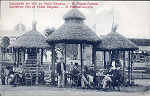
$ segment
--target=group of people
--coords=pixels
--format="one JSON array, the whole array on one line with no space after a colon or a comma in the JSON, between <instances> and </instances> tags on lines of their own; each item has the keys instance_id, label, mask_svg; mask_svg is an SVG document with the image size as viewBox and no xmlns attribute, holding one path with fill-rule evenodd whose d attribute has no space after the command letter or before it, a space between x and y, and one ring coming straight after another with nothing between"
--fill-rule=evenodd
<instances>
[{"instance_id":1,"label":"group of people","mask_svg":"<svg viewBox=\"0 0 150 96\"><path fill-rule=\"evenodd\" d=\"M62 57L61 57L57 64L56 71L57 71L58 79L58 87L64 87L66 83L66 75L67 71L66 68L67 70L66 65L64 62L64 58ZM75 74L72 76L73 82L71 83L76 83L77 84L78 83L79 85L78 80L79 82L80 72L81 74L80 70L81 72L80 67L78 64L79 63L76 63L73 65L72 61L69 67L71 67L69 69L70 73Z\"/></svg>"},{"instance_id":2,"label":"group of people","mask_svg":"<svg viewBox=\"0 0 150 96\"><path fill-rule=\"evenodd\" d=\"M20 85L28 85L30 84L26 84L29 82L26 82L26 78L27 76L26 72L24 72L23 68L20 66L2 66L1 69L1 77L0 75L1 79L1 84L4 85L11 85L15 86ZM43 72L39 72L40 76L39 74L38 82L40 83L43 83L44 79L44 73ZM32 76L31 80L32 82L32 84L34 84L36 80L36 76Z\"/></svg>"},{"instance_id":3,"label":"group of people","mask_svg":"<svg viewBox=\"0 0 150 96\"><path fill-rule=\"evenodd\" d=\"M97 82L101 83L103 89L107 89L109 87L113 87L113 89L116 85L117 87L120 91L119 87L123 80L122 79L122 75L120 69L121 65L119 61L113 60L115 61L112 61L111 65L107 70L107 72L103 74L104 78L102 78L102 81L93 81L97 79L95 79L94 69L92 70L87 66L86 65L82 66L82 73L81 70L81 66L76 62L74 65L72 61L71 63L68 70L67 67L65 63L64 62L64 58L62 57L58 60L56 68L58 80L57 84L59 88L61 87L65 87L66 83L68 82L66 76L66 72L67 74L69 69L69 71L71 82L71 86L73 86L85 88L94 88L95 86L95 82ZM21 74L21 70L19 71L19 69L15 68L16 70L15 70L12 68L2 68L1 71L1 79L2 85L8 84L10 83L9 80L11 77L11 82L19 82L16 80L20 80L17 78L21 78L18 72ZM23 78L23 73L22 76ZM18 71L16 72L14 71Z\"/></svg>"},{"instance_id":4,"label":"group of people","mask_svg":"<svg viewBox=\"0 0 150 96\"><path fill-rule=\"evenodd\" d=\"M9 84L9 79L13 76L10 74L13 74L13 67L11 66L1 66L1 83L2 85L6 85Z\"/></svg>"},{"instance_id":5,"label":"group of people","mask_svg":"<svg viewBox=\"0 0 150 96\"><path fill-rule=\"evenodd\" d=\"M68 73L72 76L70 76L71 80L71 86L75 86L77 87L81 86L83 88L90 87L89 84L90 86L93 81L93 77L94 78L93 74L90 73L92 73L87 66L84 66L82 72L81 71L81 67L77 62L74 64L71 62L69 70L70 72ZM67 72L66 64L64 63L64 59L65 58L61 57L57 64L57 68L56 69L58 76L58 87L64 87L67 81L66 82L66 78L65 76L67 75L65 75Z\"/></svg>"},{"instance_id":6,"label":"group of people","mask_svg":"<svg viewBox=\"0 0 150 96\"><path fill-rule=\"evenodd\" d=\"M19 75L23 73L21 72L20 68L16 68L12 66L8 65L10 66L2 66L1 69L1 81L2 85L4 85L13 84L17 82L18 78L19 77L22 75Z\"/></svg>"},{"instance_id":7,"label":"group of people","mask_svg":"<svg viewBox=\"0 0 150 96\"><path fill-rule=\"evenodd\" d=\"M123 82L123 78L124 79L121 72L121 64L119 60L113 60L111 66L109 67L107 72L106 72L102 81L102 85L104 85L102 87L104 90L108 88L111 88L111 86L114 90L116 86L118 89L119 91L120 89L120 87Z\"/></svg>"},{"instance_id":8,"label":"group of people","mask_svg":"<svg viewBox=\"0 0 150 96\"><path fill-rule=\"evenodd\" d=\"M76 62L73 66L71 62L71 66L72 65L70 69L71 69L70 71L72 79L71 85L74 85L78 87L79 86L83 88L93 88L95 86L95 82L97 82L101 83L103 89L107 89L108 87L110 88L111 86L114 90L116 86L120 91L120 87L123 80L123 78L120 68L121 70L121 65L119 61L120 60L113 60L110 67L108 68L106 73L103 74L104 77L102 78L102 82L100 81L94 81L95 79L94 71L90 70L91 69L87 66L83 66L83 69L81 73L81 66L77 63ZM60 60L57 64L57 70L56 70L58 74L58 87L64 87L66 82L66 76L65 78L66 74L65 76L66 71L67 67L66 69L66 64L64 63L63 58L60 58Z\"/></svg>"}]
</instances>

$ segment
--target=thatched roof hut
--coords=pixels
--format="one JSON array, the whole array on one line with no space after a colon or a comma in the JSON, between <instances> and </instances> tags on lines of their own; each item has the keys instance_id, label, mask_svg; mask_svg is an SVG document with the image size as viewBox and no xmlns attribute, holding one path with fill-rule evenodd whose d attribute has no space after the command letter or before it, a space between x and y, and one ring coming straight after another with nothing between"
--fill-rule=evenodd
<instances>
[{"instance_id":1,"label":"thatched roof hut","mask_svg":"<svg viewBox=\"0 0 150 96\"><path fill-rule=\"evenodd\" d=\"M33 24L33 29L31 31L27 32L19 37L20 38L16 38L18 39L12 43L9 47L20 48L46 48L50 46L50 44L49 46L46 42L46 39L41 33L36 30L36 24Z\"/></svg>"},{"instance_id":2,"label":"thatched roof hut","mask_svg":"<svg viewBox=\"0 0 150 96\"><path fill-rule=\"evenodd\" d=\"M100 42L100 38L86 25L84 24L85 16L77 9L73 9L71 10L65 15L64 16L65 23L57 30L49 36L47 41L50 43L59 43L63 42L74 43L96 43Z\"/></svg>"},{"instance_id":3,"label":"thatched roof hut","mask_svg":"<svg viewBox=\"0 0 150 96\"><path fill-rule=\"evenodd\" d=\"M97 47L97 50L135 50L139 48L132 42L125 37L120 34L116 32L112 32L108 34L102 38L101 45L100 43Z\"/></svg>"}]
</instances>

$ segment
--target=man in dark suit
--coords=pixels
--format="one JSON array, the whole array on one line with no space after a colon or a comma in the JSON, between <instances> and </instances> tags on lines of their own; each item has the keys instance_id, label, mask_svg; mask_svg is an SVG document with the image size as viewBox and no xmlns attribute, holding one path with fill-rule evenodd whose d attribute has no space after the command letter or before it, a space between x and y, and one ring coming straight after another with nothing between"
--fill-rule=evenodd
<instances>
[{"instance_id":1,"label":"man in dark suit","mask_svg":"<svg viewBox=\"0 0 150 96\"><path fill-rule=\"evenodd\" d=\"M66 66L64 62L64 58L62 57L60 57L60 61L57 63L57 67L58 79L58 87L64 87L65 83L65 76Z\"/></svg>"}]
</instances>

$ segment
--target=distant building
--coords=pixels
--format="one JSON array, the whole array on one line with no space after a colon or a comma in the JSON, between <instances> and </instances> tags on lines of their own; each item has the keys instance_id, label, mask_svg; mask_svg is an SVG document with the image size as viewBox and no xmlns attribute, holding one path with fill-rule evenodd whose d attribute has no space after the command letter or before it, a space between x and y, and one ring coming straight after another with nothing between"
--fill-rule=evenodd
<instances>
[{"instance_id":1,"label":"distant building","mask_svg":"<svg viewBox=\"0 0 150 96\"><path fill-rule=\"evenodd\" d=\"M6 36L10 39L10 44L12 44L12 42L13 42L22 34L26 32L26 28L24 24L20 23L18 23L14 28L13 30L0 30L1 31L0 42L0 64L6 62L4 63L8 62L7 63L12 61L12 58L10 57L12 57L10 53L5 53L5 56L4 53L2 51L2 46L1 45L2 39L5 35Z\"/></svg>"},{"instance_id":2,"label":"distant building","mask_svg":"<svg viewBox=\"0 0 150 96\"><path fill-rule=\"evenodd\" d=\"M150 67L150 62L149 64L150 60L150 39L129 39L136 44L139 48L139 51L138 49L135 53L134 51L135 57L135 62L134 60L135 64L134 65L135 69L146 69Z\"/></svg>"},{"instance_id":3,"label":"distant building","mask_svg":"<svg viewBox=\"0 0 150 96\"><path fill-rule=\"evenodd\" d=\"M19 22L16 26L15 25L13 30L0 30L1 31L0 42L1 44L1 39L5 36L9 37L10 39L10 43L11 43L17 39L17 37L21 35L26 32L26 28L24 24L20 23Z\"/></svg>"},{"instance_id":4,"label":"distant building","mask_svg":"<svg viewBox=\"0 0 150 96\"><path fill-rule=\"evenodd\" d=\"M139 48L139 50L146 51L150 51L150 39L129 39L136 44Z\"/></svg>"}]
</instances>

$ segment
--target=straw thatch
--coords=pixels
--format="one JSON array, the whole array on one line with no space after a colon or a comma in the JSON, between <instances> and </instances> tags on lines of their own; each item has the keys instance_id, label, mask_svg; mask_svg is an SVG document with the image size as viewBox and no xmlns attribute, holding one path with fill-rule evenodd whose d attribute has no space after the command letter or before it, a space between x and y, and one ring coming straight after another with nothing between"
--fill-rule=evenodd
<instances>
[{"instance_id":1,"label":"straw thatch","mask_svg":"<svg viewBox=\"0 0 150 96\"><path fill-rule=\"evenodd\" d=\"M66 19L73 18L82 19L82 20L86 19L84 15L77 9L73 8L75 9L70 10L67 14L65 14L63 18L66 20Z\"/></svg>"},{"instance_id":2,"label":"straw thatch","mask_svg":"<svg viewBox=\"0 0 150 96\"><path fill-rule=\"evenodd\" d=\"M63 42L76 43L93 43L91 44L95 43L100 42L100 38L96 35L97 34L93 32L88 26L84 24L83 20L84 16L82 16L80 12L76 9L72 9L71 11L67 13L64 17L65 18L65 22L59 29L54 32L49 36L47 41L50 43L59 43Z\"/></svg>"},{"instance_id":3,"label":"straw thatch","mask_svg":"<svg viewBox=\"0 0 150 96\"><path fill-rule=\"evenodd\" d=\"M9 47L20 48L46 48L50 46L50 44L49 46L46 42L46 38L40 33L35 30L31 30L33 31L30 31L22 35L18 38L17 39L17 40L12 43Z\"/></svg>"},{"instance_id":4,"label":"straw thatch","mask_svg":"<svg viewBox=\"0 0 150 96\"><path fill-rule=\"evenodd\" d=\"M120 34L116 32L112 32L102 38L102 40L101 45L100 43L97 47L97 50L135 50L139 48L132 42L125 37Z\"/></svg>"}]
</instances>

